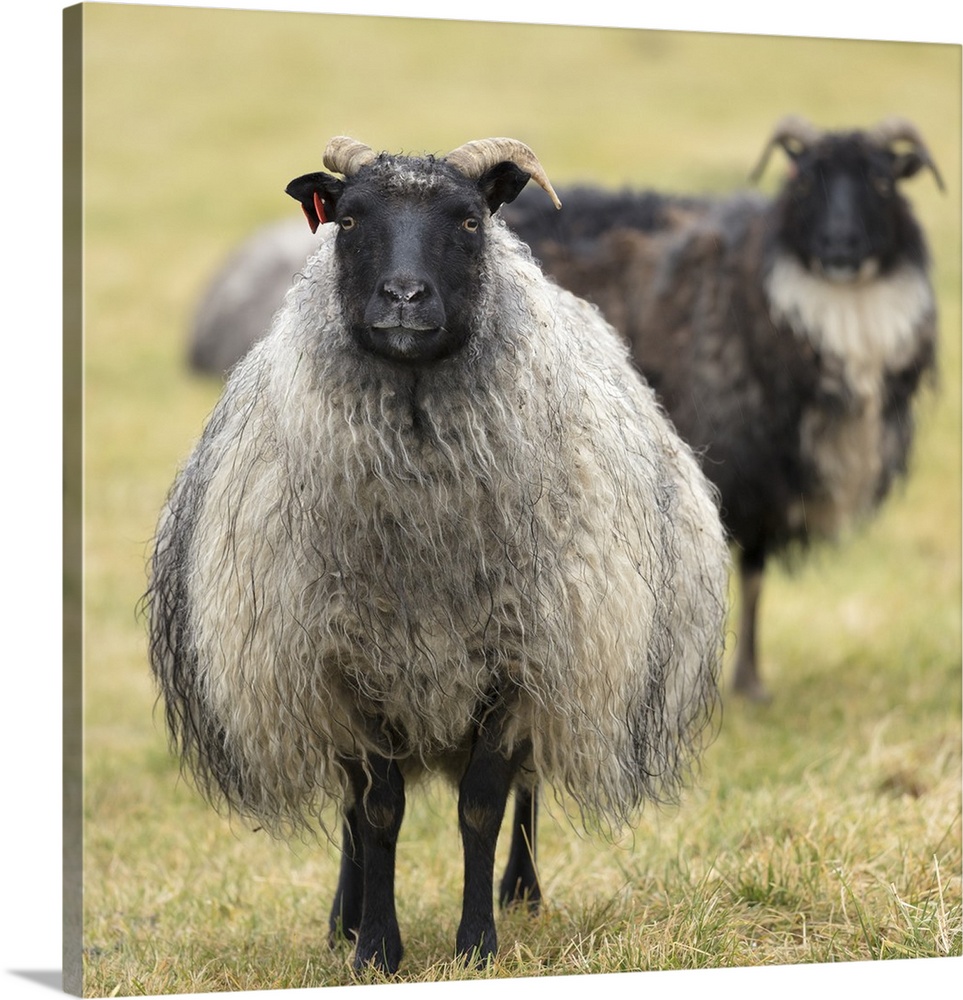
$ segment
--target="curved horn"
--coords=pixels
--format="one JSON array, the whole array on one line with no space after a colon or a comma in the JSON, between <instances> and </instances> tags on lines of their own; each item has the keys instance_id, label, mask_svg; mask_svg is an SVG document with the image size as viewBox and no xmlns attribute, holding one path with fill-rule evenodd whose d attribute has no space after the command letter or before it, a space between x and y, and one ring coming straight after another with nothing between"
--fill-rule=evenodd
<instances>
[{"instance_id":1,"label":"curved horn","mask_svg":"<svg viewBox=\"0 0 963 1000\"><path fill-rule=\"evenodd\" d=\"M797 155L806 148L816 144L825 133L800 116L796 115L788 115L778 121L763 152L759 161L748 177L753 182L757 181L763 172L774 147L780 145L791 156Z\"/></svg>"},{"instance_id":2,"label":"curved horn","mask_svg":"<svg viewBox=\"0 0 963 1000\"><path fill-rule=\"evenodd\" d=\"M328 169L348 177L353 175L362 167L376 159L377 155L370 147L359 141L347 136L336 136L330 140L325 150L323 160L324 164Z\"/></svg>"},{"instance_id":3,"label":"curved horn","mask_svg":"<svg viewBox=\"0 0 963 1000\"><path fill-rule=\"evenodd\" d=\"M508 161L528 173L550 196L556 208L561 208L561 204L545 172L531 148L519 140L501 137L470 141L450 152L442 159L472 179L476 179L491 167L501 162Z\"/></svg>"},{"instance_id":4,"label":"curved horn","mask_svg":"<svg viewBox=\"0 0 963 1000\"><path fill-rule=\"evenodd\" d=\"M938 169L916 126L907 119L893 116L882 120L866 132L867 138L883 147L889 147L901 142L909 143L923 165L931 169L941 191L945 191L945 185Z\"/></svg>"}]
</instances>

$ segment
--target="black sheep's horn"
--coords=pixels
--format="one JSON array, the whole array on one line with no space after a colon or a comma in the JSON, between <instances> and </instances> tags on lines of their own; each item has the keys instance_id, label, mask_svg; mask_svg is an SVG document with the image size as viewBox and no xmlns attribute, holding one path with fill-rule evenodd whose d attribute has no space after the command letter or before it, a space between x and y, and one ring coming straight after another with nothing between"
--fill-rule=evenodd
<instances>
[{"instance_id":1,"label":"black sheep's horn","mask_svg":"<svg viewBox=\"0 0 963 1000\"><path fill-rule=\"evenodd\" d=\"M929 168L933 173L940 190L945 192L945 185L938 169L916 126L908 120L894 116L884 119L866 133L868 139L884 147L888 148L900 143L908 143L919 160L920 164Z\"/></svg>"},{"instance_id":2,"label":"black sheep's horn","mask_svg":"<svg viewBox=\"0 0 963 1000\"><path fill-rule=\"evenodd\" d=\"M825 133L800 116L796 115L788 115L777 122L758 163L749 176L750 181L756 182L762 174L772 151L777 146L782 147L791 157L795 158L806 149L817 143Z\"/></svg>"}]
</instances>

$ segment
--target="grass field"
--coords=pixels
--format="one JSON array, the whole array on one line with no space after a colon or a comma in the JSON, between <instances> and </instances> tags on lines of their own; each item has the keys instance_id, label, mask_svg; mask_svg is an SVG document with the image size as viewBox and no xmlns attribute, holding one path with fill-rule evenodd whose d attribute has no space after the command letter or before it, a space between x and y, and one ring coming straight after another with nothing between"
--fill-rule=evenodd
<instances>
[{"instance_id":1,"label":"grass field","mask_svg":"<svg viewBox=\"0 0 963 1000\"><path fill-rule=\"evenodd\" d=\"M190 312L202 285L224 253L257 223L299 210L282 192L289 178L317 168L328 136L348 132L380 148L445 151L471 138L513 134L531 143L556 185L583 179L691 191L726 190L743 184L778 116L794 110L825 126L868 125L893 112L918 123L948 184L943 195L927 173L905 185L930 236L942 319L941 386L923 400L912 475L871 525L792 572L772 572L762 609L763 668L777 697L768 708L727 700L697 786L675 810L648 811L632 834L605 843L578 834L563 821L544 823L539 857L546 907L535 920L508 913L500 921L501 952L492 969L470 974L449 962L461 892L453 797L442 788L410 804L399 853L398 901L407 954L399 978L404 982L960 956L961 948L960 47L789 39L92 4L84 12L84 197L84 990L95 996L351 984L350 953L325 944L326 916L337 871L337 854L326 843L282 845L217 815L181 780L168 752L146 661L144 625L136 615L153 527L167 488L217 397L218 385L188 376L183 357ZM781 166L771 166L762 186L775 186Z\"/></svg>"}]
</instances>

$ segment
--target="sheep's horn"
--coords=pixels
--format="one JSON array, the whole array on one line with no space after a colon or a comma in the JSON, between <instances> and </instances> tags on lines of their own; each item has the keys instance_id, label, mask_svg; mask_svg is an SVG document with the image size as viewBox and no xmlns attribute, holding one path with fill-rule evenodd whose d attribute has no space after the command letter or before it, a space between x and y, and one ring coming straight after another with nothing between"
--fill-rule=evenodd
<instances>
[{"instance_id":1,"label":"sheep's horn","mask_svg":"<svg viewBox=\"0 0 963 1000\"><path fill-rule=\"evenodd\" d=\"M375 159L377 155L370 147L359 141L347 136L336 136L330 140L326 148L323 159L324 164L328 169L348 177L356 173L361 168Z\"/></svg>"},{"instance_id":2,"label":"sheep's horn","mask_svg":"<svg viewBox=\"0 0 963 1000\"><path fill-rule=\"evenodd\" d=\"M882 146L888 147L901 142L909 143L924 166L932 170L940 190L945 192L945 185L938 169L916 126L906 119L897 117L889 117L879 122L866 133L868 139Z\"/></svg>"},{"instance_id":3,"label":"sheep's horn","mask_svg":"<svg viewBox=\"0 0 963 1000\"><path fill-rule=\"evenodd\" d=\"M750 181L756 182L763 172L773 149L777 145L783 147L791 156L796 155L804 149L817 143L825 133L798 115L788 115L781 119L776 125L758 163L749 176Z\"/></svg>"},{"instance_id":4,"label":"sheep's horn","mask_svg":"<svg viewBox=\"0 0 963 1000\"><path fill-rule=\"evenodd\" d=\"M528 173L550 196L556 208L561 208L561 204L545 172L531 148L521 141L510 138L489 138L469 142L448 153L443 159L470 178L475 179L481 176L486 170L500 162L509 161Z\"/></svg>"}]
</instances>

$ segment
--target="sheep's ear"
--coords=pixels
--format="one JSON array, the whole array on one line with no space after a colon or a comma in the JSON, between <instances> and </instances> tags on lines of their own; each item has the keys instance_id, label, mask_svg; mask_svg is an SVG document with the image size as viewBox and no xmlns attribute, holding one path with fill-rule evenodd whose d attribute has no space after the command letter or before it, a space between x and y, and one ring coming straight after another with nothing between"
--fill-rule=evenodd
<instances>
[{"instance_id":1,"label":"sheep's ear","mask_svg":"<svg viewBox=\"0 0 963 1000\"><path fill-rule=\"evenodd\" d=\"M344 188L344 181L321 171L300 176L292 181L285 187L285 192L300 203L312 232L316 232L319 225L333 218L337 201Z\"/></svg>"},{"instance_id":2,"label":"sheep's ear","mask_svg":"<svg viewBox=\"0 0 963 1000\"><path fill-rule=\"evenodd\" d=\"M510 203L516 198L532 175L508 160L495 165L482 174L477 184L492 214L503 204Z\"/></svg>"}]
</instances>

